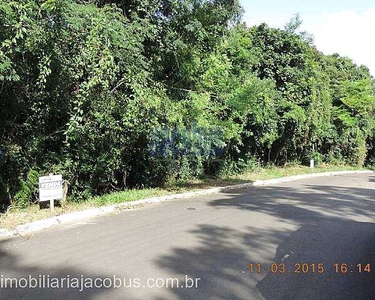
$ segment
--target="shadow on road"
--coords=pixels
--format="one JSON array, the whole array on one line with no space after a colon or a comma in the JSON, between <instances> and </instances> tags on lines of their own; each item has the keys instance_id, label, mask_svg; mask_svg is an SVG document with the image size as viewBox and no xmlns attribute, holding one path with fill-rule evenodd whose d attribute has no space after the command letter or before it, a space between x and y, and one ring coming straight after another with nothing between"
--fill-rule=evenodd
<instances>
[{"instance_id":1,"label":"shadow on road","mask_svg":"<svg viewBox=\"0 0 375 300\"><path fill-rule=\"evenodd\" d=\"M157 263L162 269L167 269L174 274L187 275L191 277L200 277L201 279L197 288L189 289L173 289L172 291L178 296L177 299L231 299L236 300L243 299L243 293L244 289L249 293L255 295L260 295L255 286L258 278L249 276L247 266L254 256L255 252L260 251L263 239L272 240L275 242L280 242L282 235L277 237L270 233L262 230L248 230L248 232L237 231L230 228L207 225L200 225L196 230L191 232L191 234L197 235L200 241L200 246L193 249L178 248L173 250L174 254L170 256L163 256L158 259Z\"/></svg>"},{"instance_id":2,"label":"shadow on road","mask_svg":"<svg viewBox=\"0 0 375 300\"><path fill-rule=\"evenodd\" d=\"M62 239L38 239L31 243L17 245L23 250L18 252L14 240L0 241L0 274L19 278L31 275L36 278L43 274L56 278L81 278L103 278L114 272L131 272L127 275L159 276L179 277L183 282L186 275L192 278L201 277L197 287L156 290L142 289L138 290L84 289L81 293L75 288L53 289L1 289L0 299L25 299L29 300L58 299L104 299L133 300L138 299L163 300L178 299L231 300L250 299L271 300L351 300L355 299L368 300L375 299L375 188L374 177L354 177L339 179L315 185L298 183L280 186L235 190L218 195L209 195L204 202L193 198L191 202L163 207L183 218L181 223L176 221L170 231L165 221L161 230L152 219L146 226L141 222L127 231L116 225L131 223L114 223L98 237L96 243L91 243L92 228L88 227L81 237L69 243L69 235ZM53 250L61 246L51 247L45 251L49 261L42 254L19 255L27 249L45 249L37 242L47 240L52 243L63 241L61 257L54 261ZM286 272L282 274L269 272L272 263L285 264ZM294 273L296 263L309 263L309 272ZM343 274L335 272L334 263L347 264L348 270ZM249 263L262 264L262 271L250 273ZM147 217L154 211L145 209L138 217ZM317 273L317 266L320 262L325 267L322 274ZM363 269L369 262L372 268L370 274ZM197 207L192 210L184 210L192 204ZM358 263L362 263L362 274L357 268ZM167 245L159 245L159 236ZM312 273L311 264L315 264L316 273ZM95 252L87 249L95 244ZM140 264L147 270L143 275ZM86 272L100 268L100 272ZM117 240L112 238L108 232L112 232ZM172 243L174 238L182 244ZM136 240L134 232L141 236ZM146 242L148 247L139 247ZM143 230L138 230L140 226L145 226ZM335 185L328 182L340 182ZM155 208L155 214L161 212Z\"/></svg>"},{"instance_id":3,"label":"shadow on road","mask_svg":"<svg viewBox=\"0 0 375 300\"><path fill-rule=\"evenodd\" d=\"M281 263L285 264L286 270L285 274L271 272L256 285L265 299L279 300L292 299L320 300L363 299L374 299L375 291L374 281L375 277L375 224L355 222L340 222L328 222L314 226L310 225L303 226L278 246L274 261L280 270ZM318 274L318 264L322 264L324 269L319 270ZM367 264L374 268L368 273ZM340 265L335 266L336 262Z\"/></svg>"},{"instance_id":4,"label":"shadow on road","mask_svg":"<svg viewBox=\"0 0 375 300\"><path fill-rule=\"evenodd\" d=\"M175 248L172 255L164 255L157 260L158 265L172 273L187 274L203 278L197 290L174 289L173 292L177 299L264 299L268 300L337 299L375 299L375 223L375 189L367 188L322 185L305 185L296 187L265 187L248 190L229 191L230 197L210 201L209 206L218 209L223 208L234 209L244 213L249 212L248 227L236 229L231 226L220 226L200 224L191 234L199 237L200 245L194 248ZM283 274L274 274L270 271L270 264L275 263L285 263L287 271ZM294 273L296 263L310 263L310 272L298 274ZM260 274L250 274L247 266L250 262L262 264L263 269ZM311 272L311 264L322 263L325 271L321 274ZM348 271L344 274L335 272L335 263L348 265ZM270 223L266 226L256 226L266 218L270 218ZM370 274L363 269L368 262L372 267ZM358 263L362 263L362 274L357 268Z\"/></svg>"},{"instance_id":5,"label":"shadow on road","mask_svg":"<svg viewBox=\"0 0 375 300\"><path fill-rule=\"evenodd\" d=\"M0 275L0 284L1 286L0 299L12 300L13 299L38 300L65 299L73 300L78 299L96 299L96 297L106 292L106 289L88 288L80 292L80 288L76 288L77 285L71 281L72 287L67 289L65 281L65 288L47 288L47 276L49 276L49 281L51 285L54 284L52 278L56 278L58 279L70 277L70 279L75 278L81 279L81 275L85 278L104 278L103 274L88 274L78 269L60 267L58 271L46 268L34 267L25 267L22 262L22 258L15 255L6 250L8 241L0 241L0 264L1 268ZM46 288L35 288L33 286L38 283L32 280L31 281L29 276L38 280L44 280L39 278L43 275L45 275L44 286ZM17 283L14 281L10 282L9 280L14 278L19 279ZM31 284L31 289L27 285L27 281ZM39 260L43 261L42 255ZM26 288L21 287L27 286Z\"/></svg>"}]
</instances>

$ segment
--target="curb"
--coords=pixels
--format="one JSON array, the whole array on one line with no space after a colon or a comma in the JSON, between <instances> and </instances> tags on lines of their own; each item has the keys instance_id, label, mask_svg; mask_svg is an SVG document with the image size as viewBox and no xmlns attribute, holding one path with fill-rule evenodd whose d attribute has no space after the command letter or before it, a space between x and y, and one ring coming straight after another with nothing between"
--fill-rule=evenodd
<instances>
[{"instance_id":1,"label":"curb","mask_svg":"<svg viewBox=\"0 0 375 300\"><path fill-rule=\"evenodd\" d=\"M195 196L213 194L229 190L253 187L254 186L264 186L312 178L344 175L357 174L373 174L373 171L339 171L335 172L326 172L292 176L266 180L261 180L253 182L227 186L222 187L218 187L192 192L149 198L135 201L125 202L113 205L90 209L62 215L17 226L14 230L0 229L0 240L12 237L17 235L28 234L60 224L64 224L110 214L115 212L120 209L131 207L144 204L151 204L173 200L195 197Z\"/></svg>"}]
</instances>

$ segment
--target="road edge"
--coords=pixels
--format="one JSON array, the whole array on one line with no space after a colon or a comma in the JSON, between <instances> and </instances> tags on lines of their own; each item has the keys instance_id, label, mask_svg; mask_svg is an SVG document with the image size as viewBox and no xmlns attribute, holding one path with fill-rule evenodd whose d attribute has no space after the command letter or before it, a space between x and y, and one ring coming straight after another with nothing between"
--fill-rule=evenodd
<instances>
[{"instance_id":1,"label":"road edge","mask_svg":"<svg viewBox=\"0 0 375 300\"><path fill-rule=\"evenodd\" d=\"M274 179L264 180L260 180L253 182L212 188L196 191L170 195L149 198L133 201L124 202L113 205L79 211L41 220L17 226L14 230L0 229L0 241L18 235L30 234L45 229L49 228L55 225L64 224L110 214L122 209L142 205L158 203L173 200L195 197L201 195L213 194L229 190L253 187L254 186L263 186L294 181L319 177L323 177L356 174L369 174L375 172L370 170L366 171L345 171L325 172L291 176Z\"/></svg>"}]
</instances>

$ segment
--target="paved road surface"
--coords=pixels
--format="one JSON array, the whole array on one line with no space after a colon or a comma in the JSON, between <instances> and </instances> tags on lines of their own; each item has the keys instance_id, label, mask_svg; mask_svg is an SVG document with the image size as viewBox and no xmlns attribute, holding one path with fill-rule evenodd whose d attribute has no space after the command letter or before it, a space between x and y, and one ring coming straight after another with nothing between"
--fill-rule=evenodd
<instances>
[{"instance_id":1,"label":"paved road surface","mask_svg":"<svg viewBox=\"0 0 375 300\"><path fill-rule=\"evenodd\" d=\"M314 300L375 299L375 175L350 175L299 181L267 187L236 190L219 194L183 200L167 202L67 226L60 226L34 234L31 238L15 238L0 242L0 282L11 276L19 278L31 276L38 279L40 275L51 278L63 278L69 275L71 287L59 289L0 289L0 299L65 299L144 299L151 300L174 299L221 299ZM133 283L133 288L88 288L80 292L72 278L82 278L90 287L90 280L112 278L124 278L126 287ZM179 288L152 288L143 286L155 284L156 279L159 286L165 284L160 278L179 278ZM296 263L309 263L307 274L294 273ZM348 270L345 274L335 273L334 263L348 263ZM261 264L261 274L250 273L248 263ZM272 263L276 263L280 272L285 265L285 274L269 272ZM189 289L191 279L186 280L186 275L193 279L197 278L198 287ZM363 270L368 262L373 265L370 273ZM319 274L317 264L323 264L324 272ZM362 263L362 273L358 273L358 263ZM25 281L20 279L19 283L24 287Z\"/></svg>"}]
</instances>

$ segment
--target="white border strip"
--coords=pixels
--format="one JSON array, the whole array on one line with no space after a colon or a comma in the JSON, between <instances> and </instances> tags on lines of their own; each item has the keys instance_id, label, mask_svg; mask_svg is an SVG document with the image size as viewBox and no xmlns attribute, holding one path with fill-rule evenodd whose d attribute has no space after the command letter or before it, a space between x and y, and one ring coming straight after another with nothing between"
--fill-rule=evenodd
<instances>
[{"instance_id":1,"label":"white border strip","mask_svg":"<svg viewBox=\"0 0 375 300\"><path fill-rule=\"evenodd\" d=\"M199 191L189 192L171 195L156 197L133 201L124 202L110 206L106 206L80 211L37 221L17 226L14 230L0 229L0 240L8 238L13 236L32 233L40 230L49 228L55 225L64 224L114 213L116 210L135 206L145 204L152 204L171 200L189 198L204 195L213 194L229 190L244 188L248 188L254 186L263 186L294 181L319 177L323 177L356 174L371 174L375 172L371 171L339 171L337 172L326 172L292 176L267 180L263 180L247 183L207 189Z\"/></svg>"}]
</instances>

